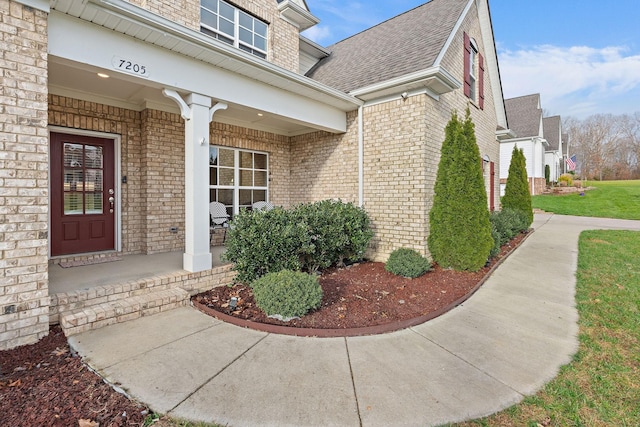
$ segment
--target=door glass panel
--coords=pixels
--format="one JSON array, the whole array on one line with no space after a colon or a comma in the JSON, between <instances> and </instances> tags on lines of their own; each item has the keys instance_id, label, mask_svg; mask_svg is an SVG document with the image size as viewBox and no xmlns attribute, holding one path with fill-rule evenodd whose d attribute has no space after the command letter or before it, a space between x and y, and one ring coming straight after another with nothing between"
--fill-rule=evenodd
<instances>
[{"instance_id":1,"label":"door glass panel","mask_svg":"<svg viewBox=\"0 0 640 427\"><path fill-rule=\"evenodd\" d=\"M103 214L102 197L102 193L85 193L85 214Z\"/></svg>"},{"instance_id":2,"label":"door glass panel","mask_svg":"<svg viewBox=\"0 0 640 427\"><path fill-rule=\"evenodd\" d=\"M210 147L209 150L209 164L213 166L218 164L218 149L215 147Z\"/></svg>"},{"instance_id":3,"label":"door glass panel","mask_svg":"<svg viewBox=\"0 0 640 427\"><path fill-rule=\"evenodd\" d=\"M82 191L83 189L82 184L83 186L83 175L82 170L69 169L65 169L64 174L64 191Z\"/></svg>"},{"instance_id":4,"label":"door glass panel","mask_svg":"<svg viewBox=\"0 0 640 427\"><path fill-rule=\"evenodd\" d=\"M219 171L219 185L228 186L233 185L234 169L220 168Z\"/></svg>"},{"instance_id":5,"label":"door glass panel","mask_svg":"<svg viewBox=\"0 0 640 427\"><path fill-rule=\"evenodd\" d=\"M103 157L102 148L103 147L97 146L85 145L85 167L90 168L102 168Z\"/></svg>"},{"instance_id":6,"label":"door glass panel","mask_svg":"<svg viewBox=\"0 0 640 427\"><path fill-rule=\"evenodd\" d=\"M64 167L82 167L82 145L80 144L64 143Z\"/></svg>"},{"instance_id":7,"label":"door glass panel","mask_svg":"<svg viewBox=\"0 0 640 427\"><path fill-rule=\"evenodd\" d=\"M250 170L240 170L240 186L252 186L252 171Z\"/></svg>"},{"instance_id":8,"label":"door glass panel","mask_svg":"<svg viewBox=\"0 0 640 427\"><path fill-rule=\"evenodd\" d=\"M102 180L102 170L86 170L85 191L88 192L102 192L103 187Z\"/></svg>"},{"instance_id":9,"label":"door glass panel","mask_svg":"<svg viewBox=\"0 0 640 427\"><path fill-rule=\"evenodd\" d=\"M210 169L210 185L216 185L218 184L217 177L217 168L213 167L211 168Z\"/></svg>"},{"instance_id":10,"label":"door glass panel","mask_svg":"<svg viewBox=\"0 0 640 427\"><path fill-rule=\"evenodd\" d=\"M259 187L266 187L267 185L267 172L265 171L255 171L254 174L254 186Z\"/></svg>"},{"instance_id":11,"label":"door glass panel","mask_svg":"<svg viewBox=\"0 0 640 427\"><path fill-rule=\"evenodd\" d=\"M83 214L82 197L82 193L76 192L64 192L64 215L74 215Z\"/></svg>"}]
</instances>

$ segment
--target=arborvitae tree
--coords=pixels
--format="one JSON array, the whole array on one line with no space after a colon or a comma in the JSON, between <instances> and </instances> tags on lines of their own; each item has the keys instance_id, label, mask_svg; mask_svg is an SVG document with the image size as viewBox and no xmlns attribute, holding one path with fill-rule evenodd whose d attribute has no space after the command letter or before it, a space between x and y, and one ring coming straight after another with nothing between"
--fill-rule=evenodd
<instances>
[{"instance_id":1,"label":"arborvitae tree","mask_svg":"<svg viewBox=\"0 0 640 427\"><path fill-rule=\"evenodd\" d=\"M546 164L548 165L545 165L545 177L546 185L549 185L550 183L550 165Z\"/></svg>"},{"instance_id":2,"label":"arborvitae tree","mask_svg":"<svg viewBox=\"0 0 640 427\"><path fill-rule=\"evenodd\" d=\"M505 193L501 200L502 208L508 208L522 211L527 217L529 226L533 221L533 215L531 197L529 190L529 186L526 168L526 159L522 150L514 146L505 189Z\"/></svg>"},{"instance_id":3,"label":"arborvitae tree","mask_svg":"<svg viewBox=\"0 0 640 427\"><path fill-rule=\"evenodd\" d=\"M475 271L483 267L489 256L493 243L479 150L476 141L474 126L467 108L466 120L462 124L455 111L445 129L445 138L441 150L441 158L438 168L433 206L430 212L430 233L428 239L428 246L434 261L438 263L441 267Z\"/></svg>"}]
</instances>

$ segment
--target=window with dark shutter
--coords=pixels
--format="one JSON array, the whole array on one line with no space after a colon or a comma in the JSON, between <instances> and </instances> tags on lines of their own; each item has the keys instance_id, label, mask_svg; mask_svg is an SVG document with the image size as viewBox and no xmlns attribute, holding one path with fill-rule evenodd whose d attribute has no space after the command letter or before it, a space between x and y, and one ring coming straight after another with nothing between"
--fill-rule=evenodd
<instances>
[{"instance_id":1,"label":"window with dark shutter","mask_svg":"<svg viewBox=\"0 0 640 427\"><path fill-rule=\"evenodd\" d=\"M482 55L478 54L479 67L478 78L479 82L478 83L478 89L479 95L478 93L479 107L480 109L484 109L484 70L485 72L484 65L484 59Z\"/></svg>"}]
</instances>

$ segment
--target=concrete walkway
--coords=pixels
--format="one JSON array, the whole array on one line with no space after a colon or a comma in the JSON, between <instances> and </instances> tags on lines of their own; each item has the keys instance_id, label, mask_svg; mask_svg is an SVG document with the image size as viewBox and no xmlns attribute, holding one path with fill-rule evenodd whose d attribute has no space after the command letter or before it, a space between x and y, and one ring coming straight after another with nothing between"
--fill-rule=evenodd
<instances>
[{"instance_id":1,"label":"concrete walkway","mask_svg":"<svg viewBox=\"0 0 640 427\"><path fill-rule=\"evenodd\" d=\"M578 317L574 301L578 235L585 229L640 229L640 222L550 215L535 216L534 232L494 273L481 289L465 303L439 318L409 329L383 335L349 338L303 338L257 332L222 323L191 308L179 309L71 337L70 344L103 376L155 410L175 417L234 426L430 426L485 416L517 403L526 395L533 394L556 375L561 365L568 363L577 349Z\"/></svg>"}]
</instances>

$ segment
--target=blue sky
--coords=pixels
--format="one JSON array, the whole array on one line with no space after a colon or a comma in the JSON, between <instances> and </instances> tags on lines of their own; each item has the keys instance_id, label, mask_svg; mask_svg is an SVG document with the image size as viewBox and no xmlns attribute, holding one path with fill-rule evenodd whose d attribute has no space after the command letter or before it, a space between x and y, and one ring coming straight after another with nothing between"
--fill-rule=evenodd
<instances>
[{"instance_id":1,"label":"blue sky","mask_svg":"<svg viewBox=\"0 0 640 427\"><path fill-rule=\"evenodd\" d=\"M583 118L596 113L624 114L640 111L640 0L489 0L505 98L537 93L541 94L542 106L548 114ZM329 45L424 3L427 0L306 0L311 11L322 22L303 34L323 46Z\"/></svg>"}]
</instances>

